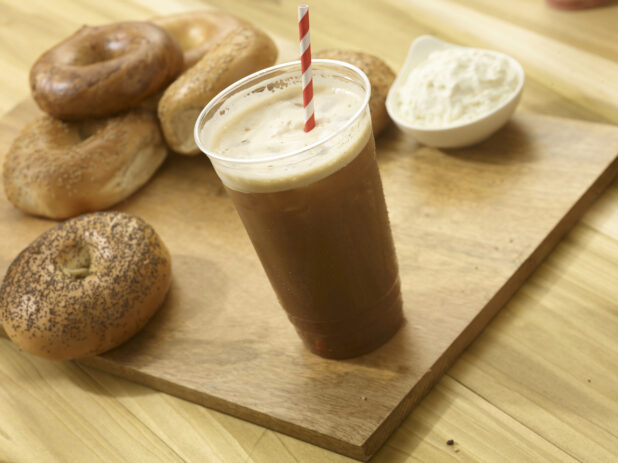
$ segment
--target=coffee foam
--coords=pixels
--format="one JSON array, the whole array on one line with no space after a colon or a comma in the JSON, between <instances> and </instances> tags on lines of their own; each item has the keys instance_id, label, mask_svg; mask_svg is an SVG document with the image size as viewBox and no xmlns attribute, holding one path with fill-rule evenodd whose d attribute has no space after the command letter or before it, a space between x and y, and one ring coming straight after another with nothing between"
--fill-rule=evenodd
<instances>
[{"instance_id":1,"label":"coffee foam","mask_svg":"<svg viewBox=\"0 0 618 463\"><path fill-rule=\"evenodd\" d=\"M207 150L228 160L213 159L213 163L221 179L228 188L243 192L274 192L305 186L329 175L350 163L365 146L371 135L371 126L369 112L367 108L347 127L327 141L321 142L340 129L360 110L364 102L365 90L357 83L325 73L314 77L314 99L316 127L308 133L304 132L304 113L300 80L296 75L280 77L264 82L229 98L212 119L207 122L200 132L200 137ZM317 143L317 147L301 150ZM278 156L284 156L280 159L267 160ZM302 152L285 157L297 151Z\"/></svg>"}]
</instances>

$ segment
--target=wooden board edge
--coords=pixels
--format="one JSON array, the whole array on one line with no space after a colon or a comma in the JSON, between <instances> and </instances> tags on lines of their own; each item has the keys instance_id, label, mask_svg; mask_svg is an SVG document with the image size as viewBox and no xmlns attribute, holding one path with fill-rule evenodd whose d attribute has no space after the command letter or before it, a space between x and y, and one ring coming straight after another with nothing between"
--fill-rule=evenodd
<instances>
[{"instance_id":1,"label":"wooden board edge","mask_svg":"<svg viewBox=\"0 0 618 463\"><path fill-rule=\"evenodd\" d=\"M494 296L449 348L438 360L431 370L427 372L415 386L363 444L359 446L318 433L314 433L297 425L274 420L269 416L214 397L205 398L201 393L161 379L120 367L99 357L79 360L78 363L113 374L222 412L251 421L257 424L365 462L375 454L412 410L427 394L463 351L482 332L484 328L547 256L583 215L588 208L605 190L618 174L618 157L616 157L526 260L520 266L507 282ZM0 322L0 337L7 337Z\"/></svg>"},{"instance_id":2,"label":"wooden board edge","mask_svg":"<svg viewBox=\"0 0 618 463\"><path fill-rule=\"evenodd\" d=\"M360 444L356 444L342 440L314 431L305 428L294 423L274 418L267 414L204 393L179 384L138 371L118 365L111 361L101 357L92 357L90 358L76 360L77 364L96 369L177 397L267 428L298 439L311 444L358 460L365 461L369 458Z\"/></svg>"},{"instance_id":3,"label":"wooden board edge","mask_svg":"<svg viewBox=\"0 0 618 463\"><path fill-rule=\"evenodd\" d=\"M551 231L499 290L494 295L449 347L376 429L362 444L355 444L315 432L294 424L275 419L269 416L215 397L204 397L202 393L146 374L121 367L98 357L82 360L77 363L93 367L161 391L240 418L359 460L367 461L378 451L394 431L439 380L461 353L483 330L488 323L521 286L560 241L584 214L589 207L605 190L611 183L618 173L618 156L608 163L605 169L586 190L564 216L559 220ZM26 98L4 114L3 119L8 116L20 118L18 113L31 111L36 106L31 98ZM570 122L599 127L611 127L606 124L567 118ZM556 120L566 120L562 117L539 115L537 116ZM7 336L0 322L0 338ZM5 129L12 129L12 125L4 125ZM537 115L526 111L527 115Z\"/></svg>"},{"instance_id":4,"label":"wooden board edge","mask_svg":"<svg viewBox=\"0 0 618 463\"><path fill-rule=\"evenodd\" d=\"M362 446L363 452L363 461L370 459L382 446L413 409L428 393L454 363L462 352L479 336L491 320L510 299L563 238L581 218L588 209L609 186L618 175L618 152L615 157L562 218L556 224L546 237L494 295L477 315L459 335L451 345L440 357L432 367L384 420Z\"/></svg>"}]
</instances>

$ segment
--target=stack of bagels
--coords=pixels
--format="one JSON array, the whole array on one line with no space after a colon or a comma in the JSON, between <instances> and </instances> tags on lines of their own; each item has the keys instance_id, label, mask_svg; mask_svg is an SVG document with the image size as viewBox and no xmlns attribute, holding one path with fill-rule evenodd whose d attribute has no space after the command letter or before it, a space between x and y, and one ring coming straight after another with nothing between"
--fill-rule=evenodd
<instances>
[{"instance_id":1,"label":"stack of bagels","mask_svg":"<svg viewBox=\"0 0 618 463\"><path fill-rule=\"evenodd\" d=\"M193 126L199 112L212 97L240 78L274 64L277 57L277 47L265 33L243 20L219 11L199 11L152 19L148 22L124 22L95 27L85 26L41 56L31 68L30 81L33 98L46 115L24 128L14 141L5 159L3 175L6 196L16 207L28 213L55 219L61 219L108 208L126 198L147 182L166 159L167 146L177 153L191 155L199 153L193 138Z\"/></svg>"},{"instance_id":2,"label":"stack of bagels","mask_svg":"<svg viewBox=\"0 0 618 463\"><path fill-rule=\"evenodd\" d=\"M184 155L199 152L191 134L198 112L213 96L240 78L274 64L278 49L266 34L234 16L220 12L205 11L153 19L149 22L125 22L96 27L84 27L42 55L31 68L30 81L33 99L46 114L24 128L13 142L2 167L6 197L18 208L28 213L55 219L72 218L49 229L22 251L9 266L0 288L0 321L6 333L22 350L48 359L63 360L93 356L112 349L136 334L162 305L171 284L171 255L154 228L135 215L115 211L88 213L111 207L143 186L164 162L169 148Z\"/></svg>"}]
</instances>

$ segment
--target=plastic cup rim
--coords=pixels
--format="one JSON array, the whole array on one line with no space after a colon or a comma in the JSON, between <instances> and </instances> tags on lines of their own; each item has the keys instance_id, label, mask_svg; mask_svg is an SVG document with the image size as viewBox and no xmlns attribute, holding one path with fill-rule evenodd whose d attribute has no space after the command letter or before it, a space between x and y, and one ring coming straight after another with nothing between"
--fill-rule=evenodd
<instances>
[{"instance_id":1,"label":"plastic cup rim","mask_svg":"<svg viewBox=\"0 0 618 463\"><path fill-rule=\"evenodd\" d=\"M199 130L201 122L213 107L239 87L250 81L284 68L297 66L300 75L300 60L283 63L266 68L249 75L233 83L217 94L201 111L196 121L194 128L194 139L200 150L210 158L225 162L236 164L254 164L290 158L311 150L318 146L327 142L338 135L356 121L368 105L371 94L371 86L368 78L364 72L356 66L349 63L337 60L325 59L313 59L311 64L334 64L349 69L355 73L361 78L366 91L362 103L357 111L334 132L311 144L295 150L274 156L245 159L223 156L205 148L199 136ZM316 118L316 123L319 123L319 114Z\"/></svg>"}]
</instances>

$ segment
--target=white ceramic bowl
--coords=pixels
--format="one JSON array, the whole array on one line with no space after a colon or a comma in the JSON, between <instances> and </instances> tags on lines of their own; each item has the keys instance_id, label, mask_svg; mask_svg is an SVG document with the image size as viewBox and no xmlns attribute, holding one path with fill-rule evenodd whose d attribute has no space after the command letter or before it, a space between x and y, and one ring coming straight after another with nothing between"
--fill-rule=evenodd
<instances>
[{"instance_id":1,"label":"white ceramic bowl","mask_svg":"<svg viewBox=\"0 0 618 463\"><path fill-rule=\"evenodd\" d=\"M449 148L468 146L480 142L491 135L506 123L514 111L520 99L525 79L523 70L519 62L507 55L497 52L491 52L509 59L519 75L519 82L516 90L509 99L490 113L486 114L475 120L439 128L429 128L415 125L408 122L397 112L398 108L395 102L395 96L399 89L406 81L411 71L428 57L432 52L458 46L438 39L432 36L426 35L417 38L411 45L405 63L390 89L386 102L386 107L389 115L401 130L411 135L419 142L432 147Z\"/></svg>"}]
</instances>

